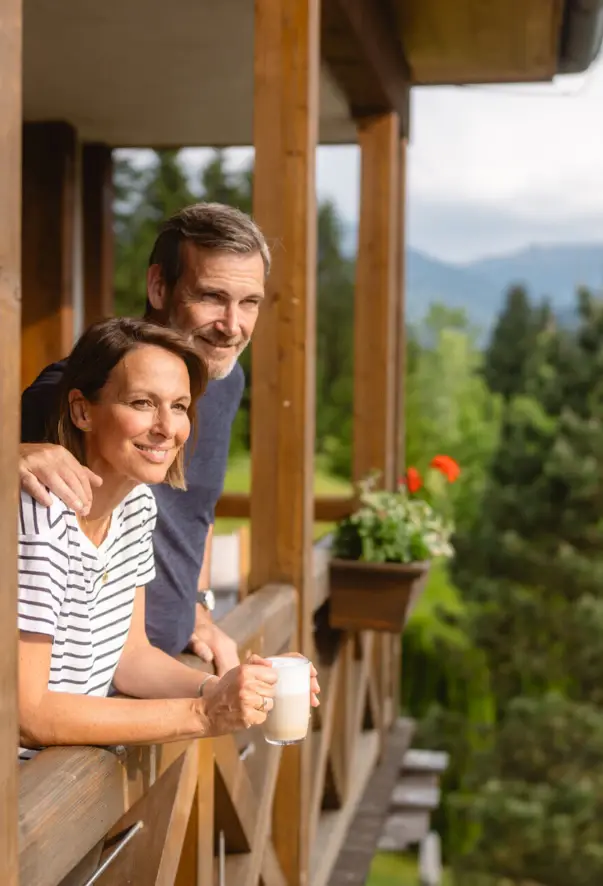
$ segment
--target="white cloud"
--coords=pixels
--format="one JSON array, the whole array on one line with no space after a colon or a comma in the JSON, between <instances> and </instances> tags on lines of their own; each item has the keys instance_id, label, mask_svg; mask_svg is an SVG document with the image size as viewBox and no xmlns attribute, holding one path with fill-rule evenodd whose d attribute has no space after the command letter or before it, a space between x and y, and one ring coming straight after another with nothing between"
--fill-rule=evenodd
<instances>
[{"instance_id":1,"label":"white cloud","mask_svg":"<svg viewBox=\"0 0 603 886\"><path fill-rule=\"evenodd\" d=\"M583 76L559 78L552 84L518 86L423 88L414 91L412 102L412 129L408 160L408 234L411 245L445 259L461 261L541 242L603 240L603 58ZM359 194L359 152L355 146L320 148L317 160L317 184L320 197L333 199L346 219L353 221L357 218ZM228 163L235 169L246 165L252 155L251 149L231 149ZM197 163L208 154L197 149L185 152L191 162Z\"/></svg>"}]
</instances>

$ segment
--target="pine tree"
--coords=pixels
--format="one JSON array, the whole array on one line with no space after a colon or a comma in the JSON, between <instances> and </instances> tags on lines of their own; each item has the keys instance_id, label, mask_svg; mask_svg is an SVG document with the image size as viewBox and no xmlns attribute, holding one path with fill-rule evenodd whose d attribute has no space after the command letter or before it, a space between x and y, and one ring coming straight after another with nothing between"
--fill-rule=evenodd
<instances>
[{"instance_id":1,"label":"pine tree","mask_svg":"<svg viewBox=\"0 0 603 886\"><path fill-rule=\"evenodd\" d=\"M603 657L603 306L585 291L580 296L581 326L573 333L557 330L549 322L536 338L521 394L508 402L500 443L476 527L458 544L457 580L471 606L471 630L475 644L485 652L497 707L497 723L486 752L474 760L457 803L473 824L475 840L456 863L463 886L499 884L503 879L515 884L534 883L543 886L595 886L603 881L603 692L599 684Z\"/></svg>"},{"instance_id":2,"label":"pine tree","mask_svg":"<svg viewBox=\"0 0 603 886\"><path fill-rule=\"evenodd\" d=\"M538 321L544 321L533 308L523 287L515 286L508 291L503 308L493 332L487 350L483 372L488 386L492 392L501 394L506 400L523 391L527 366L538 330Z\"/></svg>"}]
</instances>

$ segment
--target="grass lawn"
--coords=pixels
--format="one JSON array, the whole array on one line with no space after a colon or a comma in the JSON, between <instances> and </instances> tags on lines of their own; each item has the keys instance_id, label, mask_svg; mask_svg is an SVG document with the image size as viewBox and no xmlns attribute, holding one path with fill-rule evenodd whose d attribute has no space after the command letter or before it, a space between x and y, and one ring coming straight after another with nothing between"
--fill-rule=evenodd
<instances>
[{"instance_id":1,"label":"grass lawn","mask_svg":"<svg viewBox=\"0 0 603 886\"><path fill-rule=\"evenodd\" d=\"M248 493L250 489L250 459L248 454L229 459L224 489L226 493ZM350 495L352 490L351 484L339 478L334 477L324 470L317 464L315 475L314 490L316 495ZM215 533L227 533L232 532L249 521L239 519L219 518L216 522ZM315 525L315 538L331 530L329 524L320 523Z\"/></svg>"},{"instance_id":2,"label":"grass lawn","mask_svg":"<svg viewBox=\"0 0 603 886\"><path fill-rule=\"evenodd\" d=\"M419 886L418 873L416 860L409 854L380 853L375 856L366 886ZM445 872L442 881L442 886L452 886L451 880Z\"/></svg>"}]
</instances>

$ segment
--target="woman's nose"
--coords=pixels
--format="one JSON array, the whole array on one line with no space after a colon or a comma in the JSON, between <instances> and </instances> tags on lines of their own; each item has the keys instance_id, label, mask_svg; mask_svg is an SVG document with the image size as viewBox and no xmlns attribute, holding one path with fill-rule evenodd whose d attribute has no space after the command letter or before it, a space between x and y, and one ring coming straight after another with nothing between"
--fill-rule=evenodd
<instances>
[{"instance_id":1,"label":"woman's nose","mask_svg":"<svg viewBox=\"0 0 603 886\"><path fill-rule=\"evenodd\" d=\"M169 437L173 436L174 430L174 416L172 410L168 407L159 407L155 414L155 421L152 430L155 432L160 434L165 437Z\"/></svg>"}]
</instances>

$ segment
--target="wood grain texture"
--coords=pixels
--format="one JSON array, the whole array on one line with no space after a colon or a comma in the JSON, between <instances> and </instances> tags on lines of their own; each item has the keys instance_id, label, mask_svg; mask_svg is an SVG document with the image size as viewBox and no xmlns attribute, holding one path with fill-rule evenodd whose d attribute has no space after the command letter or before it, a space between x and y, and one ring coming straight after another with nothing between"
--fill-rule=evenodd
<instances>
[{"instance_id":1,"label":"wood grain texture","mask_svg":"<svg viewBox=\"0 0 603 886\"><path fill-rule=\"evenodd\" d=\"M254 142L255 148L254 215L273 249L273 266L252 348L252 404L251 590L275 581L290 583L298 592L297 649L311 655L313 598L312 571L313 474L315 419L316 207L315 171L318 119L320 0L256 0L254 40ZM307 884L310 739L284 751L274 802L273 843L289 886Z\"/></svg>"},{"instance_id":2,"label":"wood grain texture","mask_svg":"<svg viewBox=\"0 0 603 886\"><path fill-rule=\"evenodd\" d=\"M391 4L382 0L323 0L321 14L321 40L322 56L347 100L352 118L395 111L398 115L402 132L408 136L410 123L409 104L411 73L391 10Z\"/></svg>"},{"instance_id":3,"label":"wood grain texture","mask_svg":"<svg viewBox=\"0 0 603 886\"><path fill-rule=\"evenodd\" d=\"M112 152L110 146L94 143L83 144L82 153L83 242L84 250L84 302L85 326L104 318L112 316L114 312L113 285L114 264Z\"/></svg>"},{"instance_id":4,"label":"wood grain texture","mask_svg":"<svg viewBox=\"0 0 603 886\"><path fill-rule=\"evenodd\" d=\"M396 0L399 32L402 36L415 83L476 83L550 80L555 74L564 3L560 0L488 0L460 0L453 4L446 0Z\"/></svg>"},{"instance_id":5,"label":"wood grain texture","mask_svg":"<svg viewBox=\"0 0 603 886\"><path fill-rule=\"evenodd\" d=\"M29 385L47 364L67 356L73 344L74 332L73 298L76 144L75 129L66 123L25 123L23 130L23 171L22 192L23 210L22 241L22 336L21 387Z\"/></svg>"},{"instance_id":6,"label":"wood grain texture","mask_svg":"<svg viewBox=\"0 0 603 886\"><path fill-rule=\"evenodd\" d=\"M16 562L17 538L17 450L19 435L20 295L21 157L21 85L22 13L21 0L0 0L0 205L2 209L0 219L0 423L2 427L2 446L0 450L0 561L3 567L0 583L0 718L0 882L5 886L16 886L18 878L17 805L18 787L17 738L17 643L16 630L17 571Z\"/></svg>"},{"instance_id":7,"label":"wood grain texture","mask_svg":"<svg viewBox=\"0 0 603 886\"><path fill-rule=\"evenodd\" d=\"M395 233L395 239L397 251L396 260L397 275L395 294L395 367L394 390L395 408L394 419L394 478L396 482L404 475L406 466L405 386L406 382L406 215L407 149L407 139L402 139L399 144L398 196L397 205L397 229Z\"/></svg>"},{"instance_id":8,"label":"wood grain texture","mask_svg":"<svg viewBox=\"0 0 603 886\"><path fill-rule=\"evenodd\" d=\"M122 816L125 808L124 769L116 755L107 750L87 748L54 748L43 752L21 767L19 791L19 854L21 883L27 886L56 886L106 834Z\"/></svg>"},{"instance_id":9,"label":"wood grain texture","mask_svg":"<svg viewBox=\"0 0 603 886\"><path fill-rule=\"evenodd\" d=\"M398 120L396 114L385 114L362 121L359 125L359 139L361 151L361 194L358 251L356 270L354 348L354 387L353 476L356 481L373 471L380 472L382 485L391 489L394 482L394 445L396 350L396 294L399 281L398 216L398 173L399 157Z\"/></svg>"}]
</instances>

